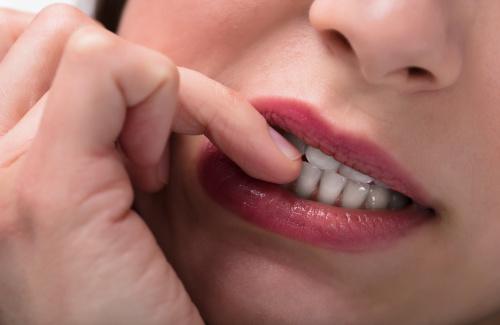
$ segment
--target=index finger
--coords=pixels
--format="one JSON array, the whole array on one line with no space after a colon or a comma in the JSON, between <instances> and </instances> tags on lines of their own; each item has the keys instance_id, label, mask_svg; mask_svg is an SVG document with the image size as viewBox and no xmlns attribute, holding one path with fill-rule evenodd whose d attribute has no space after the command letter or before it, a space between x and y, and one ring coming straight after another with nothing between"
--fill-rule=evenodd
<instances>
[{"instance_id":1,"label":"index finger","mask_svg":"<svg viewBox=\"0 0 500 325\"><path fill-rule=\"evenodd\" d=\"M195 71L179 67L180 78L179 100L181 104L173 125L173 132L188 134L206 134L212 142L249 175L262 180L277 183L287 183L292 181L298 176L301 166L301 154L278 133L269 126L263 116L249 103L242 96L219 83Z\"/></svg>"}]
</instances>

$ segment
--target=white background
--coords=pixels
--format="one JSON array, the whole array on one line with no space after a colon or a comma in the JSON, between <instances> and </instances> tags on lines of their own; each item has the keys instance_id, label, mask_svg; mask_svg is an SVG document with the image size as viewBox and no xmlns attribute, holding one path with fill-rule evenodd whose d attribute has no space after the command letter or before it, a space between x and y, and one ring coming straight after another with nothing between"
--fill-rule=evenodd
<instances>
[{"instance_id":1,"label":"white background","mask_svg":"<svg viewBox=\"0 0 500 325\"><path fill-rule=\"evenodd\" d=\"M75 5L91 16L94 12L97 0L0 0L0 7L7 7L20 10L36 12L48 5L54 3L63 3Z\"/></svg>"}]
</instances>

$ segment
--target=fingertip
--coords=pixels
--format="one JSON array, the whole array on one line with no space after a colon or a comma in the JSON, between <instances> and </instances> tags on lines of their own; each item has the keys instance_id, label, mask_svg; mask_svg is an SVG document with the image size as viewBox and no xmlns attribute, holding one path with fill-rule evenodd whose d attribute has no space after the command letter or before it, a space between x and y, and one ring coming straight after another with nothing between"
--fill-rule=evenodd
<instances>
[{"instance_id":1,"label":"fingertip","mask_svg":"<svg viewBox=\"0 0 500 325\"><path fill-rule=\"evenodd\" d=\"M302 164L300 159L295 159L283 164L283 166L276 170L272 177L275 179L269 181L278 184L287 184L292 182L296 180L300 174Z\"/></svg>"},{"instance_id":2,"label":"fingertip","mask_svg":"<svg viewBox=\"0 0 500 325\"><path fill-rule=\"evenodd\" d=\"M300 173L302 164L301 159L291 160L287 158L283 159L273 159L268 156L267 161L263 162L261 157L253 161L253 163L248 160L244 162L236 163L251 177L275 184L287 184L292 182L297 179Z\"/></svg>"},{"instance_id":3,"label":"fingertip","mask_svg":"<svg viewBox=\"0 0 500 325\"><path fill-rule=\"evenodd\" d=\"M293 161L298 160L301 158L302 154L287 140L278 132L276 130L269 126L269 131L271 138L277 147L282 153L286 157L291 160Z\"/></svg>"},{"instance_id":4,"label":"fingertip","mask_svg":"<svg viewBox=\"0 0 500 325\"><path fill-rule=\"evenodd\" d=\"M254 178L269 182L280 184L291 182L298 177L301 167L301 153L280 134L269 126L264 117L239 93L198 72L179 67L181 78L179 95L181 107L174 124L174 131L185 134L197 134L204 133L210 140L248 175Z\"/></svg>"},{"instance_id":5,"label":"fingertip","mask_svg":"<svg viewBox=\"0 0 500 325\"><path fill-rule=\"evenodd\" d=\"M268 132L271 139L270 144L273 147L269 147L268 151L265 156L268 160L268 164L262 164L261 169L265 169L265 173L259 177L257 177L266 181L278 184L285 184L294 181L300 174L302 163L302 153L276 130L270 126L268 126Z\"/></svg>"}]
</instances>

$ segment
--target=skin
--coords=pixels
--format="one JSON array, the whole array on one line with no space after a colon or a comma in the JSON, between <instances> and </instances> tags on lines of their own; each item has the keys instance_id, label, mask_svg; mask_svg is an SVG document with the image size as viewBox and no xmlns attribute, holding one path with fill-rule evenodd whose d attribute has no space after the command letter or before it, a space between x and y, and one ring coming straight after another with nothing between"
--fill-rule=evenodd
<instances>
[{"instance_id":1,"label":"skin","mask_svg":"<svg viewBox=\"0 0 500 325\"><path fill-rule=\"evenodd\" d=\"M169 147L167 143L170 133L197 134L205 132L250 174L269 181L284 182L292 180L300 170L299 154L282 139L273 137L266 122L251 106L222 85L195 71L177 68L165 55L127 41L109 32L72 7L55 5L35 16L6 10L0 12L8 27L2 31L5 51L0 54L0 83L2 102L0 150L2 154L0 165L2 218L0 224L0 261L4 266L0 272L0 324L202 324L202 319L172 267L165 258L152 233L138 213L131 209L134 198L133 187L154 193L166 185L169 174ZM238 131L244 138L235 138L224 126L241 119ZM255 155L255 146L266 147L266 154ZM199 110L200 103L213 103L207 110ZM223 114L229 107L237 107L229 114ZM252 141L242 140L257 133ZM284 155L276 143L281 143ZM179 85L180 74L184 84ZM82 89L88 90L81 96Z\"/></svg>"},{"instance_id":2,"label":"skin","mask_svg":"<svg viewBox=\"0 0 500 325\"><path fill-rule=\"evenodd\" d=\"M265 324L496 324L500 307L498 236L500 225L497 215L500 178L495 171L500 159L495 140L499 138L498 54L500 43L497 38L500 4L486 0L413 0L409 1L299 0L215 0L129 0L118 37L106 31L81 14L65 6L54 6L35 16L1 10L6 27L0 31L0 88L3 92L0 119L0 206L3 210L0 226L0 324L199 324ZM313 103L325 120L334 121L354 134L364 134L389 152L416 178L431 198L438 219L386 248L352 254L321 249L268 233L243 222L211 201L198 183L195 172L198 156L206 135L251 176L275 183L287 183L295 178L301 165L292 149L272 137L264 120L251 107L245 99L266 95L295 97ZM407 74L415 66L426 73Z\"/></svg>"},{"instance_id":3,"label":"skin","mask_svg":"<svg viewBox=\"0 0 500 325\"><path fill-rule=\"evenodd\" d=\"M323 250L267 233L244 223L212 202L201 188L196 177L196 164L203 138L176 137L173 162L176 173L167 190L153 198L142 197L139 206L151 219L152 227L203 316L212 324L444 324L499 323L500 294L498 240L500 224L497 212L500 174L494 172L500 160L498 145L500 123L498 81L500 66L497 56L500 46L497 35L500 5L493 1L442 0L386 1L337 0L297 1L264 0L218 1L198 0L149 2L130 0L119 33L127 38L168 54L175 63L200 71L250 98L262 96L284 96L302 99L315 105L322 116L354 133L367 136L393 155L422 186L430 196L438 216L437 220L387 248L355 254ZM409 66L426 70L426 75L407 75ZM350 49L336 37L334 32L341 33L350 43Z\"/></svg>"}]
</instances>

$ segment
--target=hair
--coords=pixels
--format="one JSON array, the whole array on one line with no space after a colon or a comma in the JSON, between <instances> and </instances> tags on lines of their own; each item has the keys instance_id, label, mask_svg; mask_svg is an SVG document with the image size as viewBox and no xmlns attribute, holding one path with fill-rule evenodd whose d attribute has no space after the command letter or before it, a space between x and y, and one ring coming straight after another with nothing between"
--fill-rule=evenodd
<instances>
[{"instance_id":1,"label":"hair","mask_svg":"<svg viewBox=\"0 0 500 325\"><path fill-rule=\"evenodd\" d=\"M105 27L112 31L116 31L126 0L99 0L96 13L96 17L99 21L105 25Z\"/></svg>"}]
</instances>

